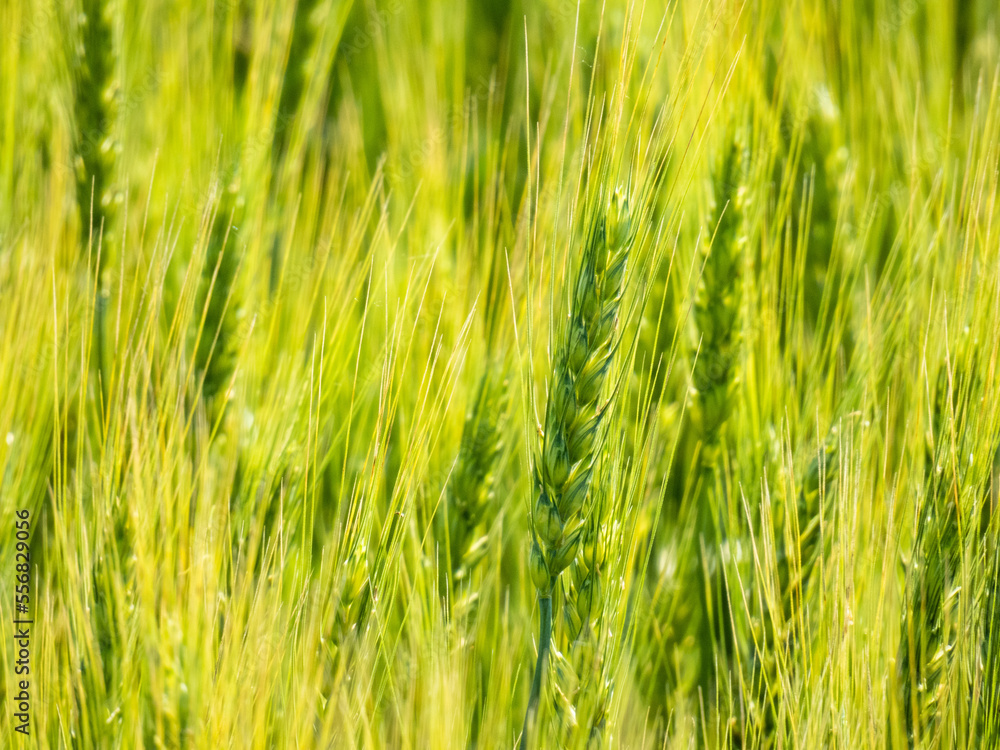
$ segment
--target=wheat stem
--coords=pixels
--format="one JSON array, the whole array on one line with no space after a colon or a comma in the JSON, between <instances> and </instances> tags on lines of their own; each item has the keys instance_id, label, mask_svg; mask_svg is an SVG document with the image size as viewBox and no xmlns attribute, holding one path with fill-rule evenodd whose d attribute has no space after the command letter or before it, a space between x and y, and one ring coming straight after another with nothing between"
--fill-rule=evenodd
<instances>
[{"instance_id":1,"label":"wheat stem","mask_svg":"<svg viewBox=\"0 0 1000 750\"><path fill-rule=\"evenodd\" d=\"M539 639L538 653L520 743L521 750L526 750L528 743L529 730L534 721L541 693L542 677L546 669L551 642L552 622L552 602L551 595L545 595L540 592L538 597L540 614Z\"/></svg>"}]
</instances>

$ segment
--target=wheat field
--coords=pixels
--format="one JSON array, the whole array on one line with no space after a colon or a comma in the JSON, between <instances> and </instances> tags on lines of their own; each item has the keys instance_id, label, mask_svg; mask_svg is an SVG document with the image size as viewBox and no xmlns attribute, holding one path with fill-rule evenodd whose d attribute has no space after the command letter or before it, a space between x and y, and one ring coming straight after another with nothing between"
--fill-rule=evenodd
<instances>
[{"instance_id":1,"label":"wheat field","mask_svg":"<svg viewBox=\"0 0 1000 750\"><path fill-rule=\"evenodd\" d=\"M455 0L417 3L405 0L5 0L0 5L0 657L0 746L14 748L1000 748L1000 7L992 0Z\"/></svg>"}]
</instances>

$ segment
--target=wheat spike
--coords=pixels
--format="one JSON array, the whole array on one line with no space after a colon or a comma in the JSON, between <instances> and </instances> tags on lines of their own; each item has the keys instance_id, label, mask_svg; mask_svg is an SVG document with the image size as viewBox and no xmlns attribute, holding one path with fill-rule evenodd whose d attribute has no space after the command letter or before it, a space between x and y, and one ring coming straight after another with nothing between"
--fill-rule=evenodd
<instances>
[{"instance_id":1,"label":"wheat spike","mask_svg":"<svg viewBox=\"0 0 1000 750\"><path fill-rule=\"evenodd\" d=\"M233 297L238 267L237 239L244 209L244 201L239 192L237 182L226 187L217 205L202 269L196 309L205 316L195 355L195 364L202 381L202 395L209 403L227 385L235 367L236 352L237 302Z\"/></svg>"},{"instance_id":2,"label":"wheat spike","mask_svg":"<svg viewBox=\"0 0 1000 750\"><path fill-rule=\"evenodd\" d=\"M112 28L114 9L107 0L84 0L83 12L78 19L78 43L75 62L74 103L77 205L80 217L82 235L86 237L92 220L95 236L103 227L107 233L114 198L111 183L116 154L116 145L113 140L118 84L115 74L115 58ZM102 261L102 267L107 265L106 256Z\"/></svg>"},{"instance_id":3,"label":"wheat spike","mask_svg":"<svg viewBox=\"0 0 1000 750\"><path fill-rule=\"evenodd\" d=\"M508 400L507 382L494 368L488 368L481 378L473 404L466 417L456 464L451 475L447 492L447 543L452 587L461 587L461 592L455 592L454 609L467 614L476 601L476 592L468 583L473 573L486 555L486 535L481 532L490 512L496 468L503 449L503 424L507 414ZM443 529L438 529L443 541Z\"/></svg>"},{"instance_id":4,"label":"wheat spike","mask_svg":"<svg viewBox=\"0 0 1000 750\"><path fill-rule=\"evenodd\" d=\"M621 188L612 195L599 221L592 227L573 290L569 322L562 331L545 411L545 429L535 469L536 498L531 518L534 539L529 562L531 577L538 592L541 614L541 633L538 658L520 747L526 748L529 726L538 702L551 634L553 589L561 574L578 555L585 530L586 507L596 459L601 447L601 423L609 404L600 401L616 348L619 315L631 246L634 236L627 195Z\"/></svg>"},{"instance_id":5,"label":"wheat spike","mask_svg":"<svg viewBox=\"0 0 1000 750\"><path fill-rule=\"evenodd\" d=\"M702 443L702 463L707 467L714 467L722 437L721 433L731 411L736 382L740 340L741 278L742 253L747 241L743 217L748 198L743 185L745 162L744 149L738 137L731 142L714 174L701 250L704 256L703 269L694 306L694 320L700 339L700 347L692 374L694 396L692 413L696 431Z\"/></svg>"}]
</instances>

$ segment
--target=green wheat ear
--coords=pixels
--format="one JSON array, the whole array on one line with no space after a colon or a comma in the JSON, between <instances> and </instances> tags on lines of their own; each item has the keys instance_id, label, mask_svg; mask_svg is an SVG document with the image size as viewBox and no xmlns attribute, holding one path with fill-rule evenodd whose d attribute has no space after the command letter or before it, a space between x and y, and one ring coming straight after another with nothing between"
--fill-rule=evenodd
<instances>
[{"instance_id":1,"label":"green wheat ear","mask_svg":"<svg viewBox=\"0 0 1000 750\"><path fill-rule=\"evenodd\" d=\"M745 168L744 148L738 136L730 144L713 176L701 250L704 260L693 312L694 320L700 340L700 347L692 374L694 394L692 413L695 427L702 444L702 464L708 467L714 466L724 426L731 412L736 381L740 340L741 284L742 256L746 241L744 217L748 194L743 184Z\"/></svg>"},{"instance_id":2,"label":"green wheat ear","mask_svg":"<svg viewBox=\"0 0 1000 750\"><path fill-rule=\"evenodd\" d=\"M115 73L115 46L113 42L112 23L115 13L111 3L106 0L84 0L83 11L78 20L74 75L75 170L77 202L82 234L86 238L92 220L95 238L103 227L107 235L114 199L111 181L116 155L116 145L113 140L118 83ZM102 267L107 265L106 259L102 259Z\"/></svg>"},{"instance_id":3,"label":"green wheat ear","mask_svg":"<svg viewBox=\"0 0 1000 750\"><path fill-rule=\"evenodd\" d=\"M360 513L367 499L361 490L355 490L343 520L334 554L335 569L331 578L328 606L333 609L324 616L325 622L327 648L336 673L343 677L349 667L353 651L357 647L366 628L375 593L374 577L379 561L380 550L379 546L370 547L368 541L371 537L373 519Z\"/></svg>"},{"instance_id":4,"label":"green wheat ear","mask_svg":"<svg viewBox=\"0 0 1000 750\"><path fill-rule=\"evenodd\" d=\"M89 251L97 284L94 300L93 362L103 391L103 403L108 404L106 363L112 354L106 351L105 323L109 281L103 271L113 265L114 242L111 228L115 198L112 186L112 177L117 147L113 139L118 83L115 73L115 57L112 28L115 11L108 0L84 0L83 11L77 18L76 43L72 66L74 78L73 97L76 198L79 217L82 253L85 258Z\"/></svg>"},{"instance_id":5,"label":"green wheat ear","mask_svg":"<svg viewBox=\"0 0 1000 750\"><path fill-rule=\"evenodd\" d=\"M253 12L249 0L236 0L231 5L233 16L233 47L232 76L234 92L238 98L242 96L246 86L252 59L253 41Z\"/></svg>"},{"instance_id":6,"label":"green wheat ear","mask_svg":"<svg viewBox=\"0 0 1000 750\"><path fill-rule=\"evenodd\" d=\"M293 28L289 46L289 53L278 108L278 119L275 135L275 143L274 156L277 161L285 155L290 137L292 120L300 108L307 86L307 76L312 64L316 43L316 26L312 17L319 4L319 0L299 0L296 5Z\"/></svg>"},{"instance_id":7,"label":"green wheat ear","mask_svg":"<svg viewBox=\"0 0 1000 750\"><path fill-rule=\"evenodd\" d=\"M477 592L467 585L474 571L486 556L486 536L483 529L492 505L495 474L503 446L503 427L509 403L507 382L498 370L490 368L481 377L474 401L466 417L456 464L451 475L447 491L447 540L447 546L452 587L461 587L454 600L454 611L467 614L475 604Z\"/></svg>"},{"instance_id":8,"label":"green wheat ear","mask_svg":"<svg viewBox=\"0 0 1000 750\"><path fill-rule=\"evenodd\" d=\"M538 587L540 595L550 595L553 582L575 557L581 536L581 520L601 439L601 422L608 406L599 402L615 349L619 312L631 242L629 208L626 196L619 189L610 199L604 219L592 233L574 291L570 320L555 359L554 373L550 380L544 432L539 459L536 463L536 485L538 496L531 519L551 582Z\"/></svg>"},{"instance_id":9,"label":"green wheat ear","mask_svg":"<svg viewBox=\"0 0 1000 750\"><path fill-rule=\"evenodd\" d=\"M541 622L539 652L520 746L526 747L530 724L536 710L551 637L553 589L561 574L578 555L585 533L584 521L592 476L603 438L601 423L611 403L600 403L617 345L618 323L631 246L635 236L627 194L620 188L609 199L600 218L591 229L574 286L568 323L562 328L552 374L549 379L544 432L535 467L535 489L537 496L531 515L533 541L529 561L530 575L539 595Z\"/></svg>"},{"instance_id":10,"label":"green wheat ear","mask_svg":"<svg viewBox=\"0 0 1000 750\"><path fill-rule=\"evenodd\" d=\"M338 581L339 595L334 598L332 603L334 608L331 631L328 642L328 651L337 669L344 667L343 655L345 650L363 627L369 592L369 574L367 545L358 537L353 546L342 563Z\"/></svg>"},{"instance_id":11,"label":"green wheat ear","mask_svg":"<svg viewBox=\"0 0 1000 750\"><path fill-rule=\"evenodd\" d=\"M285 161L287 160L295 118L301 107L308 84L307 78L314 60L317 37L315 21L312 16L319 4L319 0L298 0L295 9L293 26L277 110L271 157L270 191L277 194ZM274 238L270 250L271 263L270 290L272 294L276 292L284 261L280 235Z\"/></svg>"},{"instance_id":12,"label":"green wheat ear","mask_svg":"<svg viewBox=\"0 0 1000 750\"><path fill-rule=\"evenodd\" d=\"M234 286L239 265L237 254L237 240L244 210L244 201L234 182L225 189L219 201L210 233L199 286L196 311L205 316L195 355L195 365L202 382L202 396L209 402L226 387L234 370L236 355L237 303L233 298Z\"/></svg>"}]
</instances>

